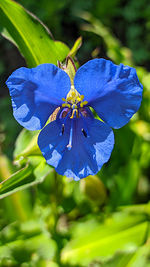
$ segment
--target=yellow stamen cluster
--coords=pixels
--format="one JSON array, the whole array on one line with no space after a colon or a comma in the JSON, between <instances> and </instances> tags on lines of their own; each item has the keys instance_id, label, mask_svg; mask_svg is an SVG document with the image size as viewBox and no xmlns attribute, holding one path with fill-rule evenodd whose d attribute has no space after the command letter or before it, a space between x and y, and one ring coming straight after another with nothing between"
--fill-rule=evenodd
<instances>
[{"instance_id":1,"label":"yellow stamen cluster","mask_svg":"<svg viewBox=\"0 0 150 267\"><path fill-rule=\"evenodd\" d=\"M66 99L64 98L61 99L65 102L64 104L63 102L62 107L67 107L73 109L72 116L69 118L73 118L76 113L76 117L78 117L78 108L81 108L89 102L87 101L83 101L84 97L84 95L80 95L76 89L75 89L73 85L72 85L70 90L68 94L67 95Z\"/></svg>"}]
</instances>

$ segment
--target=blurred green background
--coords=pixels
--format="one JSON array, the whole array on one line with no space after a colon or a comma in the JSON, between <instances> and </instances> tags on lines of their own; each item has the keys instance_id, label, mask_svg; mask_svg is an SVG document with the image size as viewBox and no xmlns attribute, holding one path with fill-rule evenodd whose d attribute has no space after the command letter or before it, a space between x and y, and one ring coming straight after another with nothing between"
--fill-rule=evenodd
<instances>
[{"instance_id":1,"label":"blurred green background","mask_svg":"<svg viewBox=\"0 0 150 267\"><path fill-rule=\"evenodd\" d=\"M150 266L150 233L149 229L150 209L150 113L150 2L146 0L113 0L109 1L103 0L38 0L20 0L16 1L36 15L50 30L54 38L67 44L70 49L81 35L83 39L82 45L76 54L79 66L92 58L99 57L110 59L116 64L123 63L135 67L141 82L144 87L142 104L138 113L134 115L129 124L120 129L115 131L115 146L109 161L96 176L87 178L77 182L56 174L52 168L47 166L36 145L36 133L32 133L25 130L15 121L12 114L11 101L5 85L5 81L12 71L21 66L26 66L26 62L14 45L0 36L0 81L1 85L0 96L0 181L4 180L19 170L6 184L5 190L0 192L0 252L0 266L44 267L75 266L141 267ZM1 34L4 26L0 25ZM9 197L8 192L12 193Z\"/></svg>"}]
</instances>

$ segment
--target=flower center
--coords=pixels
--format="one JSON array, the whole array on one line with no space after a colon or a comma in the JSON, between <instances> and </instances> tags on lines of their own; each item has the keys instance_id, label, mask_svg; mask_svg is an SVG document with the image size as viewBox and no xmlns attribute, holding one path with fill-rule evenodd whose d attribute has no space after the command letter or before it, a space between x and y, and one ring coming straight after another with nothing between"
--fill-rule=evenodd
<instances>
[{"instance_id":1,"label":"flower center","mask_svg":"<svg viewBox=\"0 0 150 267\"><path fill-rule=\"evenodd\" d=\"M71 88L68 94L67 95L66 99L64 98L61 99L65 102L64 104L63 102L62 107L66 107L70 109L72 109L72 114L70 118L74 118L74 116L78 118L79 116L79 109L85 107L83 106L87 105L88 101L83 101L84 97L84 95L80 95L78 91L74 88L74 85L71 85Z\"/></svg>"}]
</instances>

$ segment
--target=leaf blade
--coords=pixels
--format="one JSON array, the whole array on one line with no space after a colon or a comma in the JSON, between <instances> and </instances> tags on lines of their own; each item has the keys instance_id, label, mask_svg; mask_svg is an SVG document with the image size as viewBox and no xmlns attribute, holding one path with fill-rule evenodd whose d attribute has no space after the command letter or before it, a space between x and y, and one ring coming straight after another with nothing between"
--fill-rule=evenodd
<instances>
[{"instance_id":1,"label":"leaf blade","mask_svg":"<svg viewBox=\"0 0 150 267\"><path fill-rule=\"evenodd\" d=\"M48 165L46 163L42 156L33 156L29 161L26 165L26 166L16 172L7 179L0 183L0 199L4 198L18 191L23 190L29 187L42 182L46 177L48 175L52 172L53 169ZM35 167L32 163L32 161L35 162Z\"/></svg>"},{"instance_id":2,"label":"leaf blade","mask_svg":"<svg viewBox=\"0 0 150 267\"><path fill-rule=\"evenodd\" d=\"M65 44L61 42L55 42L51 37L48 32L46 27L34 16L23 8L21 5L10 0L0 0L0 10L1 24L3 28L7 30L11 38L8 37L8 39L12 39L17 45L20 51L23 55L27 61L29 67L33 67L40 64L45 63L51 63L56 64L58 60L63 61L69 52L69 48ZM6 31L2 33L7 37Z\"/></svg>"},{"instance_id":3,"label":"leaf blade","mask_svg":"<svg viewBox=\"0 0 150 267\"><path fill-rule=\"evenodd\" d=\"M142 216L123 216L123 213L120 213L120 217L116 214L113 218L109 218L104 222L96 226L92 227L93 223L91 221L91 227L86 229L86 223L84 226L84 230L79 232L74 230L73 237L69 243L63 248L61 256L62 263L76 264L80 264L87 265L94 260L105 260L112 256L118 252L133 252L141 245L145 242L145 235L147 231L148 226L148 222L146 221L146 217Z\"/></svg>"}]
</instances>

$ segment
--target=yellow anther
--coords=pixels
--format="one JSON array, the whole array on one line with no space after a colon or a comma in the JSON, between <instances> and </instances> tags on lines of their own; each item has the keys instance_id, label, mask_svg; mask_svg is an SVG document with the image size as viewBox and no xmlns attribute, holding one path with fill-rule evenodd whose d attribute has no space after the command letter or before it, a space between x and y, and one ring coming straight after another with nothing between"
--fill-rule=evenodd
<instances>
[{"instance_id":1,"label":"yellow anther","mask_svg":"<svg viewBox=\"0 0 150 267\"><path fill-rule=\"evenodd\" d=\"M82 104L85 105L89 102L87 101L83 101Z\"/></svg>"},{"instance_id":2,"label":"yellow anther","mask_svg":"<svg viewBox=\"0 0 150 267\"><path fill-rule=\"evenodd\" d=\"M62 104L62 107L69 107L67 108L72 109L72 114L70 118L74 118L74 116L79 117L79 113L78 109L81 108L89 102L87 101L83 101L84 97L84 95L80 95L78 91L75 88L73 84L72 83L71 88L66 97L66 98L67 99L63 98L62 99L65 103Z\"/></svg>"},{"instance_id":3,"label":"yellow anther","mask_svg":"<svg viewBox=\"0 0 150 267\"><path fill-rule=\"evenodd\" d=\"M63 102L62 107L66 107L71 108L70 104L66 103L64 103Z\"/></svg>"},{"instance_id":4,"label":"yellow anther","mask_svg":"<svg viewBox=\"0 0 150 267\"><path fill-rule=\"evenodd\" d=\"M67 101L73 100L72 99L72 97L67 97Z\"/></svg>"},{"instance_id":5,"label":"yellow anther","mask_svg":"<svg viewBox=\"0 0 150 267\"><path fill-rule=\"evenodd\" d=\"M78 114L78 110L77 109L73 109L73 110L72 114L70 118L73 119L76 112L76 117L78 118L79 117Z\"/></svg>"},{"instance_id":6,"label":"yellow anther","mask_svg":"<svg viewBox=\"0 0 150 267\"><path fill-rule=\"evenodd\" d=\"M74 91L72 91L71 94L72 97L75 97L76 95Z\"/></svg>"},{"instance_id":7,"label":"yellow anther","mask_svg":"<svg viewBox=\"0 0 150 267\"><path fill-rule=\"evenodd\" d=\"M80 103L80 106L81 108L89 102L87 101L82 101L84 102Z\"/></svg>"},{"instance_id":8,"label":"yellow anther","mask_svg":"<svg viewBox=\"0 0 150 267\"><path fill-rule=\"evenodd\" d=\"M68 102L69 101L71 104L75 104L80 101L77 100L78 96L80 99L80 94L78 92L74 87L74 85L71 85L71 89L70 89L69 93L68 93L66 98Z\"/></svg>"},{"instance_id":9,"label":"yellow anther","mask_svg":"<svg viewBox=\"0 0 150 267\"><path fill-rule=\"evenodd\" d=\"M77 101L80 102L82 101L80 97L77 97Z\"/></svg>"},{"instance_id":10,"label":"yellow anther","mask_svg":"<svg viewBox=\"0 0 150 267\"><path fill-rule=\"evenodd\" d=\"M66 103L64 103L63 102L62 107L66 107Z\"/></svg>"}]
</instances>

